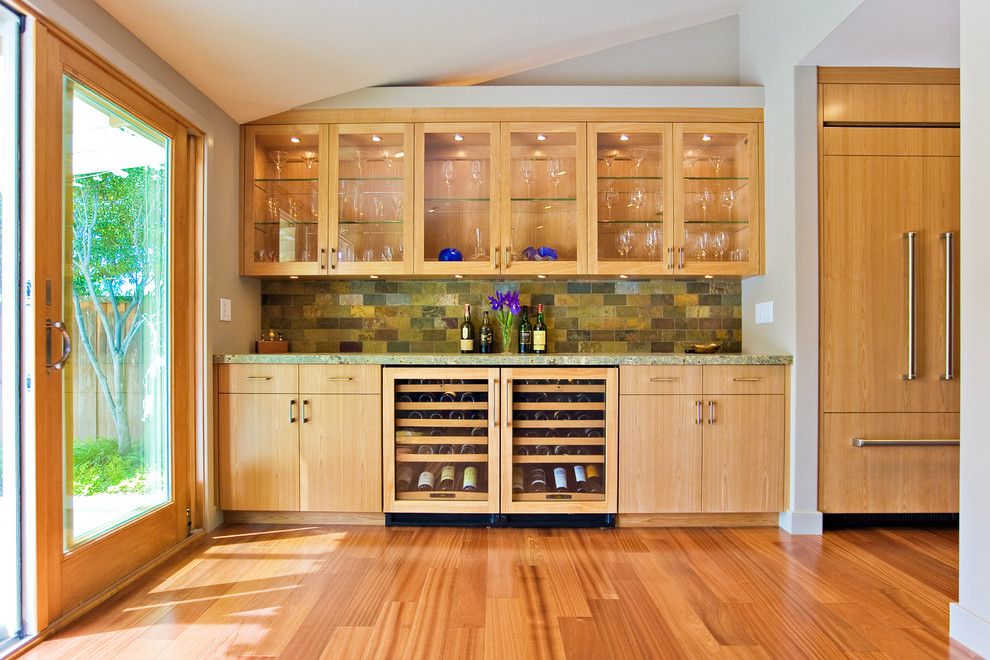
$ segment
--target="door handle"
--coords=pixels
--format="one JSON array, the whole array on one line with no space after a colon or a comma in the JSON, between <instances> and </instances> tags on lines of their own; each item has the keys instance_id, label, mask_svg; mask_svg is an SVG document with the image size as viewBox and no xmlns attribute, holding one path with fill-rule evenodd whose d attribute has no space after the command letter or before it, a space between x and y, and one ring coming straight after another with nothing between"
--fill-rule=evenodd
<instances>
[{"instance_id":1,"label":"door handle","mask_svg":"<svg viewBox=\"0 0 990 660\"><path fill-rule=\"evenodd\" d=\"M499 427L499 410L500 406L498 404L498 389L496 386L493 391L494 393L494 399L490 414L492 415L494 429ZM499 384L499 379L494 377L493 382L494 386Z\"/></svg>"},{"instance_id":2,"label":"door handle","mask_svg":"<svg viewBox=\"0 0 990 660\"><path fill-rule=\"evenodd\" d=\"M685 260L685 248L683 247L678 248L679 256L679 268L682 269L684 268Z\"/></svg>"},{"instance_id":3,"label":"door handle","mask_svg":"<svg viewBox=\"0 0 990 660\"><path fill-rule=\"evenodd\" d=\"M904 233L907 244L907 328L908 332L907 349L907 371L903 376L903 380L913 380L917 378L916 327L916 251L915 247L917 232L912 231Z\"/></svg>"},{"instance_id":4,"label":"door handle","mask_svg":"<svg viewBox=\"0 0 990 660\"><path fill-rule=\"evenodd\" d=\"M353 380L353 377L328 377L327 379L328 381L339 382L345 382Z\"/></svg>"},{"instance_id":5,"label":"door handle","mask_svg":"<svg viewBox=\"0 0 990 660\"><path fill-rule=\"evenodd\" d=\"M763 379L760 377L734 377L733 380L735 382L758 382Z\"/></svg>"},{"instance_id":6,"label":"door handle","mask_svg":"<svg viewBox=\"0 0 990 660\"><path fill-rule=\"evenodd\" d=\"M664 382L675 382L679 381L679 377L650 377L650 381L655 383Z\"/></svg>"},{"instance_id":7,"label":"door handle","mask_svg":"<svg viewBox=\"0 0 990 660\"><path fill-rule=\"evenodd\" d=\"M309 400L302 400L301 414L302 422L306 424L309 420L306 413L307 405L310 403Z\"/></svg>"},{"instance_id":8,"label":"door handle","mask_svg":"<svg viewBox=\"0 0 990 660\"><path fill-rule=\"evenodd\" d=\"M503 249L503 257L504 265L506 268L510 266L511 258L511 246L508 246Z\"/></svg>"},{"instance_id":9,"label":"door handle","mask_svg":"<svg viewBox=\"0 0 990 660\"><path fill-rule=\"evenodd\" d=\"M297 402L296 400L290 400L289 405L289 424L294 423L298 420L295 415L295 406Z\"/></svg>"},{"instance_id":10,"label":"door handle","mask_svg":"<svg viewBox=\"0 0 990 660\"><path fill-rule=\"evenodd\" d=\"M321 270L327 270L326 253L326 248L320 248L320 266Z\"/></svg>"},{"instance_id":11,"label":"door handle","mask_svg":"<svg viewBox=\"0 0 990 660\"><path fill-rule=\"evenodd\" d=\"M674 267L674 247L667 247L668 263L668 269L673 271Z\"/></svg>"},{"instance_id":12,"label":"door handle","mask_svg":"<svg viewBox=\"0 0 990 660\"><path fill-rule=\"evenodd\" d=\"M62 370L71 353L72 346L71 337L66 328L63 322L46 319L46 368L53 370ZM51 333L52 329L58 330L62 337L62 349L60 357L53 362L51 350Z\"/></svg>"},{"instance_id":13,"label":"door handle","mask_svg":"<svg viewBox=\"0 0 990 660\"><path fill-rule=\"evenodd\" d=\"M699 425L703 423L703 403L700 399L695 402L696 406L696 414L695 423Z\"/></svg>"},{"instance_id":14,"label":"door handle","mask_svg":"<svg viewBox=\"0 0 990 660\"><path fill-rule=\"evenodd\" d=\"M491 264L493 269L497 269L499 266L498 258L500 249L499 246L494 246L494 245L490 247L491 253Z\"/></svg>"},{"instance_id":15,"label":"door handle","mask_svg":"<svg viewBox=\"0 0 990 660\"><path fill-rule=\"evenodd\" d=\"M507 412L506 417L506 426L511 428L512 424L512 417L513 413L512 406L512 379L506 379L506 399L507 397L506 408Z\"/></svg>"},{"instance_id":16,"label":"door handle","mask_svg":"<svg viewBox=\"0 0 990 660\"><path fill-rule=\"evenodd\" d=\"M717 403L713 400L709 400L708 404L709 410L708 422L710 425L716 423L716 407Z\"/></svg>"},{"instance_id":17,"label":"door handle","mask_svg":"<svg viewBox=\"0 0 990 660\"><path fill-rule=\"evenodd\" d=\"M954 355L955 349L954 326L954 312L953 247L954 232L946 232L942 234L945 250L945 336L945 367L942 380L954 380Z\"/></svg>"}]
</instances>

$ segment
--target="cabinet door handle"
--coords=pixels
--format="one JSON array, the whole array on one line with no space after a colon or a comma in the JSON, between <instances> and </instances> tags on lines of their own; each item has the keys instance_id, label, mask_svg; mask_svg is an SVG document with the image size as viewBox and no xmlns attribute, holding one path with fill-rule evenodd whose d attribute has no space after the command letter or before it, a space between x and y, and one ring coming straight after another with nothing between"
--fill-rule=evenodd
<instances>
[{"instance_id":1,"label":"cabinet door handle","mask_svg":"<svg viewBox=\"0 0 990 660\"><path fill-rule=\"evenodd\" d=\"M507 412L505 425L511 429L512 423L512 417L513 413L512 406L512 379L506 379L506 408Z\"/></svg>"},{"instance_id":2,"label":"cabinet door handle","mask_svg":"<svg viewBox=\"0 0 990 660\"><path fill-rule=\"evenodd\" d=\"M906 309L908 337L907 342L907 371L903 376L903 380L913 380L917 378L916 327L916 252L915 247L917 232L911 231L903 234L907 244L907 305Z\"/></svg>"},{"instance_id":3,"label":"cabinet door handle","mask_svg":"<svg viewBox=\"0 0 990 660\"><path fill-rule=\"evenodd\" d=\"M886 447L909 446L960 446L960 440L956 439L897 439L873 440L861 438L852 438L852 446L861 448L864 447Z\"/></svg>"},{"instance_id":4,"label":"cabinet door handle","mask_svg":"<svg viewBox=\"0 0 990 660\"><path fill-rule=\"evenodd\" d=\"M763 379L760 377L734 377L733 380L735 382L758 382Z\"/></svg>"},{"instance_id":5,"label":"cabinet door handle","mask_svg":"<svg viewBox=\"0 0 990 660\"><path fill-rule=\"evenodd\" d=\"M679 381L679 377L653 377L649 380L652 382L675 382Z\"/></svg>"},{"instance_id":6,"label":"cabinet door handle","mask_svg":"<svg viewBox=\"0 0 990 660\"><path fill-rule=\"evenodd\" d=\"M320 266L321 270L327 270L326 255L326 248L320 248Z\"/></svg>"},{"instance_id":7,"label":"cabinet door handle","mask_svg":"<svg viewBox=\"0 0 990 660\"><path fill-rule=\"evenodd\" d=\"M330 251L331 255L330 262L330 266L331 270L335 270L337 266L337 248L331 248Z\"/></svg>"},{"instance_id":8,"label":"cabinet door handle","mask_svg":"<svg viewBox=\"0 0 990 660\"><path fill-rule=\"evenodd\" d=\"M685 267L685 247L678 247L679 257L679 268L682 269Z\"/></svg>"},{"instance_id":9,"label":"cabinet door handle","mask_svg":"<svg viewBox=\"0 0 990 660\"><path fill-rule=\"evenodd\" d=\"M945 246L945 369L941 380L954 380L954 355L955 349L954 326L954 300L953 259L953 246L954 232L946 232L942 234Z\"/></svg>"},{"instance_id":10,"label":"cabinet door handle","mask_svg":"<svg viewBox=\"0 0 990 660\"><path fill-rule=\"evenodd\" d=\"M301 412L302 422L306 424L309 420L306 413L307 406L310 402L307 400L303 400L302 403Z\"/></svg>"},{"instance_id":11,"label":"cabinet door handle","mask_svg":"<svg viewBox=\"0 0 990 660\"><path fill-rule=\"evenodd\" d=\"M71 337L66 328L63 322L46 319L46 368L54 370L62 370L71 353L72 347ZM62 338L62 349L60 357L53 362L51 359L51 330L54 329L59 332Z\"/></svg>"},{"instance_id":12,"label":"cabinet door handle","mask_svg":"<svg viewBox=\"0 0 990 660\"><path fill-rule=\"evenodd\" d=\"M247 376L246 379L249 380L261 380L268 381L272 380L272 376Z\"/></svg>"},{"instance_id":13,"label":"cabinet door handle","mask_svg":"<svg viewBox=\"0 0 990 660\"><path fill-rule=\"evenodd\" d=\"M497 269L499 266L499 255L500 247L492 245L491 248L491 260L493 269Z\"/></svg>"},{"instance_id":14,"label":"cabinet door handle","mask_svg":"<svg viewBox=\"0 0 990 660\"><path fill-rule=\"evenodd\" d=\"M717 403L713 400L709 400L708 404L709 410L708 422L710 425L717 423L716 414L716 407Z\"/></svg>"},{"instance_id":15,"label":"cabinet door handle","mask_svg":"<svg viewBox=\"0 0 990 660\"><path fill-rule=\"evenodd\" d=\"M674 247L667 247L668 263L668 270L674 270Z\"/></svg>"},{"instance_id":16,"label":"cabinet door handle","mask_svg":"<svg viewBox=\"0 0 990 660\"><path fill-rule=\"evenodd\" d=\"M297 402L296 400L290 400L289 405L289 423L295 423L297 420L295 416L295 406Z\"/></svg>"},{"instance_id":17,"label":"cabinet door handle","mask_svg":"<svg viewBox=\"0 0 990 660\"><path fill-rule=\"evenodd\" d=\"M703 423L703 403L700 399L695 402L696 406L696 414L695 423L699 425Z\"/></svg>"},{"instance_id":18,"label":"cabinet door handle","mask_svg":"<svg viewBox=\"0 0 990 660\"><path fill-rule=\"evenodd\" d=\"M511 260L511 246L506 246L508 247L503 248L503 257L504 265L506 268L510 266Z\"/></svg>"},{"instance_id":19,"label":"cabinet door handle","mask_svg":"<svg viewBox=\"0 0 990 660\"><path fill-rule=\"evenodd\" d=\"M498 429L499 423L499 410L500 406L498 404L498 389L497 386L494 390L495 395L493 403L491 407L492 411L493 427ZM498 385L500 381L496 378L492 380L494 385Z\"/></svg>"},{"instance_id":20,"label":"cabinet door handle","mask_svg":"<svg viewBox=\"0 0 990 660\"><path fill-rule=\"evenodd\" d=\"M328 381L341 382L345 382L353 380L353 377L328 377L327 379Z\"/></svg>"}]
</instances>

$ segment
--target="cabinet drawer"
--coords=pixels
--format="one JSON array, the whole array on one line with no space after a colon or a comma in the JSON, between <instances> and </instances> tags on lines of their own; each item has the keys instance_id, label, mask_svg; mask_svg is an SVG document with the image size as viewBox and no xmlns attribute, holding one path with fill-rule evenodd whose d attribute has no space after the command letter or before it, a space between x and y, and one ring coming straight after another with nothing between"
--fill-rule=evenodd
<instances>
[{"instance_id":1,"label":"cabinet drawer","mask_svg":"<svg viewBox=\"0 0 990 660\"><path fill-rule=\"evenodd\" d=\"M622 365L619 370L620 394L700 394L702 390L702 368L698 366L684 365L662 365L636 366Z\"/></svg>"},{"instance_id":2,"label":"cabinet drawer","mask_svg":"<svg viewBox=\"0 0 990 660\"><path fill-rule=\"evenodd\" d=\"M958 511L959 447L934 444L907 445L878 442L889 441L957 440L959 436L959 417L957 413L919 413L911 414L889 413L824 414L820 451L819 484L819 507L825 513L930 513ZM857 437L876 445L857 446L853 443Z\"/></svg>"},{"instance_id":3,"label":"cabinet drawer","mask_svg":"<svg viewBox=\"0 0 990 660\"><path fill-rule=\"evenodd\" d=\"M306 394L335 394L339 393L356 394L381 394L381 367L377 365L300 365L299 392Z\"/></svg>"},{"instance_id":4,"label":"cabinet drawer","mask_svg":"<svg viewBox=\"0 0 990 660\"><path fill-rule=\"evenodd\" d=\"M298 393L298 365L256 364L234 364L221 366L219 370L219 393Z\"/></svg>"},{"instance_id":5,"label":"cabinet drawer","mask_svg":"<svg viewBox=\"0 0 990 660\"><path fill-rule=\"evenodd\" d=\"M785 394L785 367L779 366L744 365L727 365L723 366L703 366L704 394Z\"/></svg>"}]
</instances>

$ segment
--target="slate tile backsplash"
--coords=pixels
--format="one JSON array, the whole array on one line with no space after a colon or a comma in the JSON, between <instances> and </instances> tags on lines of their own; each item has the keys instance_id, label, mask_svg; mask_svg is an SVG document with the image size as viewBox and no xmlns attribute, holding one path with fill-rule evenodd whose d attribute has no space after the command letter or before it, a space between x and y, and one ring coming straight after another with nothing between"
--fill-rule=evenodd
<instances>
[{"instance_id":1,"label":"slate tile backsplash","mask_svg":"<svg viewBox=\"0 0 990 660\"><path fill-rule=\"evenodd\" d=\"M590 352L613 353L681 352L692 343L723 342L723 352L741 351L741 283L737 280L700 280L528 281L356 281L267 280L262 282L262 329L280 330L289 342L291 352L450 353L458 352L458 334L464 303L471 303L476 328L480 325L481 315L495 286L519 289L525 306L544 304L550 353ZM501 339L493 318L497 343Z\"/></svg>"}]
</instances>

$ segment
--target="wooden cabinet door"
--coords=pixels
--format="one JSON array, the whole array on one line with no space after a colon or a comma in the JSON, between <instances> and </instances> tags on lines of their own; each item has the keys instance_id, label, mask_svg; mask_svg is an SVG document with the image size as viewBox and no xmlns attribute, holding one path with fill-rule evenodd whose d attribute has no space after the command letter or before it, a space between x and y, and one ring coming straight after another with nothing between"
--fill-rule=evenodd
<instances>
[{"instance_id":1,"label":"wooden cabinet door","mask_svg":"<svg viewBox=\"0 0 990 660\"><path fill-rule=\"evenodd\" d=\"M306 511L359 512L382 512L381 399L379 395L315 395L303 394L301 398L299 449L300 510Z\"/></svg>"},{"instance_id":2,"label":"wooden cabinet door","mask_svg":"<svg viewBox=\"0 0 990 660\"><path fill-rule=\"evenodd\" d=\"M942 232L958 230L958 159L950 157L828 156L824 159L821 304L822 308L822 409L826 412L958 412L958 381L943 380L945 348L945 256ZM908 232L915 232L916 326L917 378L907 381L909 348L908 297Z\"/></svg>"},{"instance_id":3,"label":"wooden cabinet door","mask_svg":"<svg viewBox=\"0 0 990 660\"><path fill-rule=\"evenodd\" d=\"M700 396L669 395L623 395L620 399L618 513L700 512L702 503L702 459L703 437L702 402Z\"/></svg>"},{"instance_id":4,"label":"wooden cabinet door","mask_svg":"<svg viewBox=\"0 0 990 660\"><path fill-rule=\"evenodd\" d=\"M783 510L783 492L785 425L785 397L781 395L733 395L706 397L705 409L702 504L704 512L770 512Z\"/></svg>"},{"instance_id":5,"label":"wooden cabinet door","mask_svg":"<svg viewBox=\"0 0 990 660\"><path fill-rule=\"evenodd\" d=\"M299 509L299 446L298 427L299 403L296 395L282 394L220 394L219 399L219 426L221 507L226 510L269 511L292 511Z\"/></svg>"}]
</instances>

